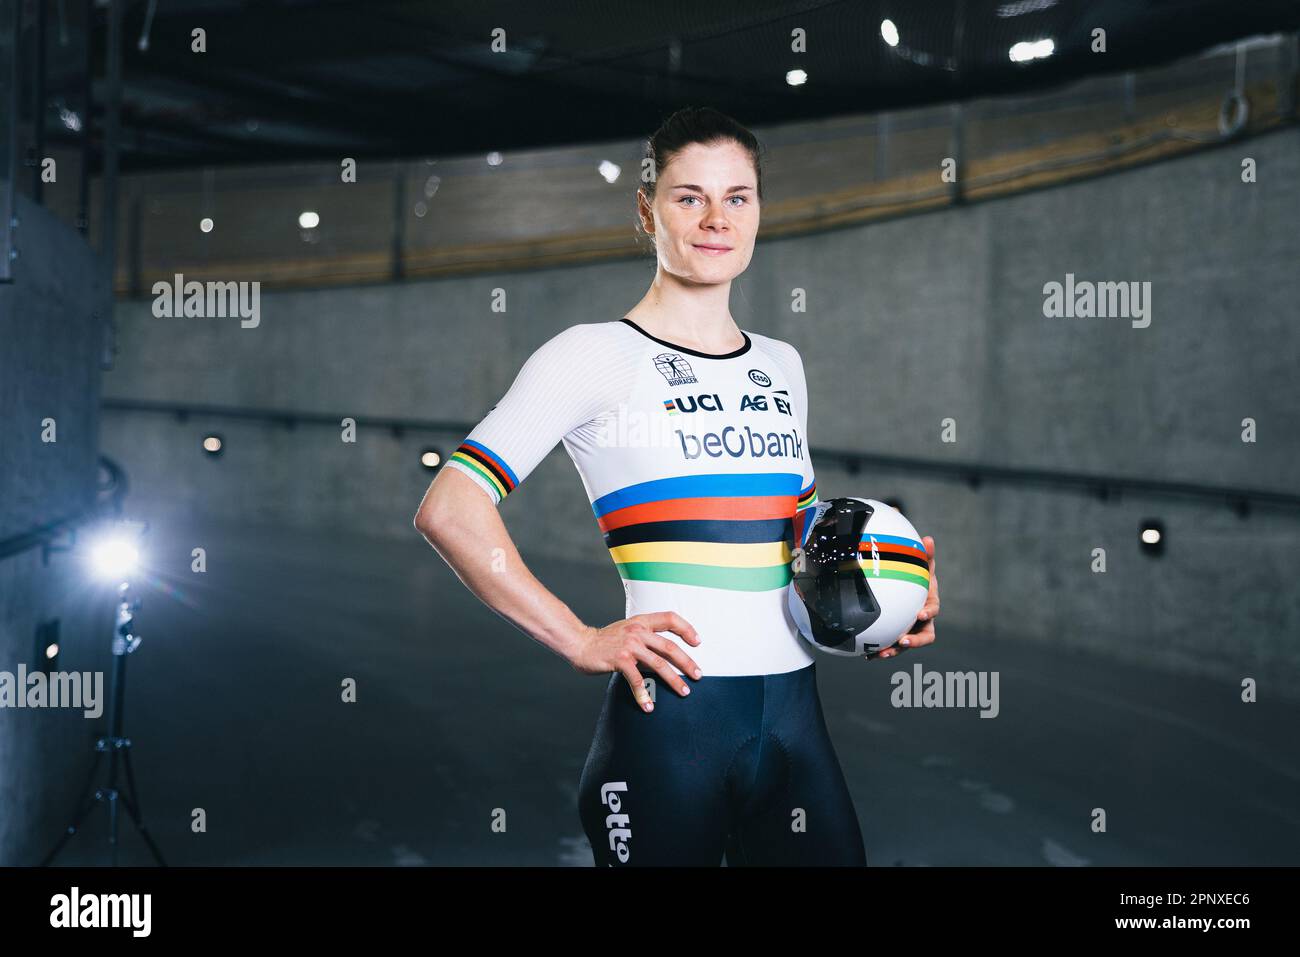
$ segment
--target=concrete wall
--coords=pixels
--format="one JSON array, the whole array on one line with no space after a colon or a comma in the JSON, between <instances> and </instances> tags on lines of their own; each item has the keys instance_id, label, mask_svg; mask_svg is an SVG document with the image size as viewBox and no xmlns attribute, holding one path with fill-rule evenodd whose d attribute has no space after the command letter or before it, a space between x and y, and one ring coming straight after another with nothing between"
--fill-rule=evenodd
<instances>
[{"instance_id":1,"label":"concrete wall","mask_svg":"<svg viewBox=\"0 0 1300 957\"><path fill-rule=\"evenodd\" d=\"M741 326L787 339L800 348L809 375L812 446L1295 491L1300 417L1291 365L1296 347L1300 131L1291 130L1059 189L802 238L762 243L731 301ZM1244 520L1221 507L1136 499L1107 503L1059 492L959 485L896 474L843 475L819 465L820 494L899 495L921 531L937 538L945 618L1004 634L1219 676L1232 688L1245 675L1264 678L1272 695L1300 687L1300 594L1285 570L1300 527L1293 513L1257 512ZM643 293L654 266L640 261L381 286L263 294L261 326L243 330L234 319L155 319L148 300L119 305L122 356L104 383L109 396L273 407L345 415L392 415L475 421L496 401L532 348L570 324L621 316ZM170 508L259 522L344 527L403 537L430 476L416 464L425 437L371 431L349 446L333 430L114 412L104 416L102 445L131 472L137 502L163 517ZM503 515L524 552L609 563L577 476L563 451L556 451L503 506ZM1042 286L1069 273L1081 280L1152 282L1153 317L1145 330L1122 320L1045 319ZM1164 520L1169 547L1159 561L1138 554L1138 524L1149 516ZM209 427L226 436L226 455L205 459L197 443ZM1241 183L1242 158L1257 161L1258 183ZM1240 441L1244 417L1258 421L1259 442ZM1107 574L1090 572L1091 552L1107 549ZM941 421L955 419L957 442L941 442ZM491 311L494 289L506 291L508 312ZM790 310L795 289L806 291L807 312ZM444 453L463 435L439 437Z\"/></svg>"},{"instance_id":2,"label":"concrete wall","mask_svg":"<svg viewBox=\"0 0 1300 957\"><path fill-rule=\"evenodd\" d=\"M15 242L20 251L12 283L0 284L0 505L0 540L64 517L93 501L97 479L101 325L94 315L97 303L95 257L76 232L20 194ZM68 822L93 756L92 746L99 723L74 710L0 708L0 865L36 864ZM0 560L0 670L16 675L20 664L37 668L36 628L41 621L60 619L59 671L108 671L113 595L90 588L70 553L52 555L47 566L39 548ZM43 419L54 419L56 442L42 441Z\"/></svg>"}]
</instances>

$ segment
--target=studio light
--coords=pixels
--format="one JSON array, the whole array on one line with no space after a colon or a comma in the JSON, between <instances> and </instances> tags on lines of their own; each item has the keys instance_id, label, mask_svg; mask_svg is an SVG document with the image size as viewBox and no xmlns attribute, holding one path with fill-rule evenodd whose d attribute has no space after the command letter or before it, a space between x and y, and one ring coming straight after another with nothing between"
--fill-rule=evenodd
<instances>
[{"instance_id":1,"label":"studio light","mask_svg":"<svg viewBox=\"0 0 1300 957\"><path fill-rule=\"evenodd\" d=\"M209 217L204 217L200 223L200 228L202 232L209 233L213 230L214 224L213 220Z\"/></svg>"},{"instance_id":2,"label":"studio light","mask_svg":"<svg viewBox=\"0 0 1300 957\"><path fill-rule=\"evenodd\" d=\"M38 623L35 631L36 668L48 674L58 669L58 657L60 649L60 619L51 619Z\"/></svg>"},{"instance_id":3,"label":"studio light","mask_svg":"<svg viewBox=\"0 0 1300 957\"><path fill-rule=\"evenodd\" d=\"M807 73L801 69L796 69L788 71L785 78L788 85L793 86L805 85L807 78Z\"/></svg>"},{"instance_id":4,"label":"studio light","mask_svg":"<svg viewBox=\"0 0 1300 957\"><path fill-rule=\"evenodd\" d=\"M211 434L204 437L202 444L204 451L211 455L220 455L224 448L224 442L221 436L215 434Z\"/></svg>"},{"instance_id":5,"label":"studio light","mask_svg":"<svg viewBox=\"0 0 1300 957\"><path fill-rule=\"evenodd\" d=\"M425 449L421 454L421 464L428 469L436 469L442 462L442 457L439 451L435 449Z\"/></svg>"},{"instance_id":6,"label":"studio light","mask_svg":"<svg viewBox=\"0 0 1300 957\"><path fill-rule=\"evenodd\" d=\"M84 554L89 573L96 579L103 581L123 582L131 578L141 563L140 540L146 526L145 522L121 520L104 523L87 540ZM56 643L52 637L46 644Z\"/></svg>"},{"instance_id":7,"label":"studio light","mask_svg":"<svg viewBox=\"0 0 1300 957\"><path fill-rule=\"evenodd\" d=\"M603 160L599 165L598 170L601 176L609 183L613 184L618 180L621 170L619 166L608 160Z\"/></svg>"},{"instance_id":8,"label":"studio light","mask_svg":"<svg viewBox=\"0 0 1300 957\"><path fill-rule=\"evenodd\" d=\"M123 733L126 659L139 648L142 639L134 621L142 603L133 594L130 580L140 562L140 543L149 526L145 521L117 520L102 524L86 543L91 570L98 577L116 581L117 607L110 642L113 665L109 688L108 734L98 736L94 742L94 762L85 793L71 822L63 828L57 841L42 861L41 866L49 866L95 808L104 805L108 818L109 865L118 864L119 823L123 815L133 824L159 866L166 866L163 857L142 819L131 757L132 739ZM38 649L43 647L48 661L58 652L57 621L46 631L38 634ZM105 756L108 760L106 781L97 784L96 779ZM125 784L119 784L119 771L125 771Z\"/></svg>"},{"instance_id":9,"label":"studio light","mask_svg":"<svg viewBox=\"0 0 1300 957\"><path fill-rule=\"evenodd\" d=\"M1164 552L1165 538L1163 524L1157 520L1149 519L1141 523L1140 540L1141 551L1149 555L1158 555Z\"/></svg>"},{"instance_id":10,"label":"studio light","mask_svg":"<svg viewBox=\"0 0 1300 957\"><path fill-rule=\"evenodd\" d=\"M314 229L319 225L320 221L319 214L313 211L303 211L298 218L298 223L301 229Z\"/></svg>"},{"instance_id":11,"label":"studio light","mask_svg":"<svg viewBox=\"0 0 1300 957\"><path fill-rule=\"evenodd\" d=\"M92 572L96 578L106 581L120 581L131 577L139 562L139 551L132 539L113 531L92 543L89 554Z\"/></svg>"},{"instance_id":12,"label":"studio light","mask_svg":"<svg viewBox=\"0 0 1300 957\"><path fill-rule=\"evenodd\" d=\"M1054 41L1049 38L1033 41L1022 41L1015 44L1009 49L1009 58L1014 62L1021 63L1049 57L1054 53Z\"/></svg>"},{"instance_id":13,"label":"studio light","mask_svg":"<svg viewBox=\"0 0 1300 957\"><path fill-rule=\"evenodd\" d=\"M899 41L899 34L896 26L890 19L886 19L881 22L880 29L881 37L889 46L894 47L898 45Z\"/></svg>"}]
</instances>

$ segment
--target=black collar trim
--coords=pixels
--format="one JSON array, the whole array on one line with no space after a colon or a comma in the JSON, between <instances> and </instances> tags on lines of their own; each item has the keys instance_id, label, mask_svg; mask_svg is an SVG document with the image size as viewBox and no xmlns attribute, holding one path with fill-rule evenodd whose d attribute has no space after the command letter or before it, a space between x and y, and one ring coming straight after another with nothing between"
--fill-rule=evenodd
<instances>
[{"instance_id":1,"label":"black collar trim","mask_svg":"<svg viewBox=\"0 0 1300 957\"><path fill-rule=\"evenodd\" d=\"M660 344L693 356L712 359L728 359L743 355L749 351L752 345L752 340L744 330L740 330L744 341L744 345L731 352L724 354L714 354L697 351L657 337L649 333L627 317L623 317L619 320L648 338Z\"/></svg>"}]
</instances>

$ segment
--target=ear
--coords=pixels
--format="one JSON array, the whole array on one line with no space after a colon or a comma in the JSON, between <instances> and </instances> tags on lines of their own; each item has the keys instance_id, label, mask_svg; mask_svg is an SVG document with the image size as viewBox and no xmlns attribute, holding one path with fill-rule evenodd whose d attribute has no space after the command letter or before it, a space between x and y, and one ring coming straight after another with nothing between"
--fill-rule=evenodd
<instances>
[{"instance_id":1,"label":"ear","mask_svg":"<svg viewBox=\"0 0 1300 957\"><path fill-rule=\"evenodd\" d=\"M643 230L650 236L654 237L654 220L652 207L646 194L643 187L639 187L637 191L637 211Z\"/></svg>"}]
</instances>

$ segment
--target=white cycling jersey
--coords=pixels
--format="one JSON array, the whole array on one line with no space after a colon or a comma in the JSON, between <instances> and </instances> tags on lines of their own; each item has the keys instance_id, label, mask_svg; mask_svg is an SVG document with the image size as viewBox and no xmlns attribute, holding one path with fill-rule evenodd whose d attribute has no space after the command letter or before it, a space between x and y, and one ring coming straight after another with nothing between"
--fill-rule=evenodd
<instances>
[{"instance_id":1,"label":"white cycling jersey","mask_svg":"<svg viewBox=\"0 0 1300 957\"><path fill-rule=\"evenodd\" d=\"M597 523L625 585L626 615L676 611L697 630L701 644L695 648L678 639L706 676L779 674L808 666L814 659L789 614L786 601L792 544L802 540L802 518L818 499L807 441L807 387L798 350L782 340L743 331L744 346L724 355L702 353L658 339L627 319L574 325L542 344L524 364L510 388L446 462L471 477L498 505L561 440L582 477Z\"/></svg>"}]
</instances>

